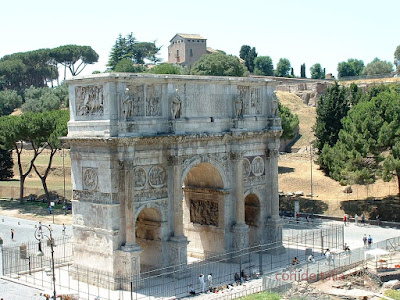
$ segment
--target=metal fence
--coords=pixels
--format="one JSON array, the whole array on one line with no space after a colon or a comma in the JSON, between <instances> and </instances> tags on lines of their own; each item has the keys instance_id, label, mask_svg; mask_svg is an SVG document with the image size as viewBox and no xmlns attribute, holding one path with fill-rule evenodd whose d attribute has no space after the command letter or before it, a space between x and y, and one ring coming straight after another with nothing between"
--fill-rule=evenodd
<instances>
[{"instance_id":1,"label":"metal fence","mask_svg":"<svg viewBox=\"0 0 400 300\"><path fill-rule=\"evenodd\" d=\"M56 242L56 287L60 290L67 290L79 294L79 299L92 299L97 296L101 299L146 299L152 297L183 297L189 295L189 284L199 293L202 289L199 279L199 274L207 274L212 273L214 287L221 289L235 282L234 278L236 273L244 272L245 279L259 281L257 287L252 287L253 291L261 290L261 279L264 274L270 274L288 266L295 256L302 262L311 253L317 256L321 256L323 247L338 249L343 247L343 225L332 225L326 226L322 223L316 221L309 224L305 222L295 222L291 221L286 224L282 241L251 247L243 250L226 253L203 260L184 265L165 268L142 273L138 276L132 276L120 278L114 278L112 274L92 269L79 267L68 263L72 263L72 250L71 243L65 239L63 244L58 238ZM51 276L47 276L45 271L50 265L50 258L49 247L44 247L47 251L42 260L34 255L38 248L37 244L33 243L27 246L31 264L30 269L27 265L27 260L18 257L19 249L3 249L4 267L4 275L17 278L21 281L40 286L46 289L51 289ZM250 291L236 292L238 297ZM224 299L233 299L232 293Z\"/></svg>"},{"instance_id":2,"label":"metal fence","mask_svg":"<svg viewBox=\"0 0 400 300\"><path fill-rule=\"evenodd\" d=\"M8 247L2 247L2 258L3 276L18 277L22 274L26 273L30 274L33 272L39 271L50 267L51 263L51 248L49 242L51 241L43 240L41 243L41 249L43 253L43 256L36 256L39 249L39 242L30 242L24 243L18 246ZM61 265L72 261L72 244L70 241L71 237L64 235L64 236L54 239L54 249L55 265Z\"/></svg>"}]
</instances>

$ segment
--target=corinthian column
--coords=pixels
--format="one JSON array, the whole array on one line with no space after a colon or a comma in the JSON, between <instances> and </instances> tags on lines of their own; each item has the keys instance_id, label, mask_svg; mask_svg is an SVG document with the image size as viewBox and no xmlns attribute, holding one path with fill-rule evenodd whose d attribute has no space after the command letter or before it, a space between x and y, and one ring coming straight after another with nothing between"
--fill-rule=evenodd
<instances>
[{"instance_id":1,"label":"corinthian column","mask_svg":"<svg viewBox=\"0 0 400 300\"><path fill-rule=\"evenodd\" d=\"M271 196L271 218L274 219L278 219L279 217L279 201L278 188L279 190L278 183L278 164L279 144L279 140L276 142L270 143L269 142L268 147L270 158L270 165L269 163L270 169L271 191L270 190Z\"/></svg>"},{"instance_id":2,"label":"corinthian column","mask_svg":"<svg viewBox=\"0 0 400 300\"><path fill-rule=\"evenodd\" d=\"M240 250L248 247L248 227L245 223L245 212L244 193L243 170L243 154L240 152L231 152L231 160L233 164L232 173L234 180L234 195L236 207L236 224L232 227L233 237L233 249Z\"/></svg>"}]
</instances>

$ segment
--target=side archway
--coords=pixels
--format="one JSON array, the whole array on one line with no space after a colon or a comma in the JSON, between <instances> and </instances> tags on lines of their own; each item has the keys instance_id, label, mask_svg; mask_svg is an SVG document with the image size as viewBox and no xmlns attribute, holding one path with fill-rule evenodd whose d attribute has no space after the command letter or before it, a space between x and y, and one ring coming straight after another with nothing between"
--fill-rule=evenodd
<instances>
[{"instance_id":1,"label":"side archway","mask_svg":"<svg viewBox=\"0 0 400 300\"><path fill-rule=\"evenodd\" d=\"M259 244L260 238L260 202L258 196L255 194L248 194L245 198L245 222L249 227L249 247L254 246Z\"/></svg>"},{"instance_id":2,"label":"side archway","mask_svg":"<svg viewBox=\"0 0 400 300\"><path fill-rule=\"evenodd\" d=\"M136 228L135 232L136 238L136 242L140 247L143 250L140 257L140 268L141 272L149 271L160 268L163 264L162 246L161 233L161 216L158 210L154 208L143 208L138 215L136 221Z\"/></svg>"}]
</instances>

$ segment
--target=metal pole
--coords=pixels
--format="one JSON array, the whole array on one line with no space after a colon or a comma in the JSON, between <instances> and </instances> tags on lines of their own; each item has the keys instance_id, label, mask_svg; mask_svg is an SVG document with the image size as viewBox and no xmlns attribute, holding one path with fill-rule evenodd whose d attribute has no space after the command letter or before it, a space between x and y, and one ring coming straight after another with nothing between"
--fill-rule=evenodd
<instances>
[{"instance_id":1,"label":"metal pole","mask_svg":"<svg viewBox=\"0 0 400 300\"><path fill-rule=\"evenodd\" d=\"M313 200L313 175L312 171L313 167L312 158L312 143L310 143L310 169L311 173L309 174L311 174L310 183L311 196L311 200Z\"/></svg>"},{"instance_id":2,"label":"metal pole","mask_svg":"<svg viewBox=\"0 0 400 300\"><path fill-rule=\"evenodd\" d=\"M64 158L65 160L64 144L63 146L62 153L63 173L63 201L64 215L66 215L66 200L66 187L65 170Z\"/></svg>"},{"instance_id":3,"label":"metal pole","mask_svg":"<svg viewBox=\"0 0 400 300\"><path fill-rule=\"evenodd\" d=\"M56 287L55 272L54 255L54 248L52 234L50 229L49 228L50 234L50 241L51 251L52 265L53 283L54 295L54 299L56 299Z\"/></svg>"}]
</instances>

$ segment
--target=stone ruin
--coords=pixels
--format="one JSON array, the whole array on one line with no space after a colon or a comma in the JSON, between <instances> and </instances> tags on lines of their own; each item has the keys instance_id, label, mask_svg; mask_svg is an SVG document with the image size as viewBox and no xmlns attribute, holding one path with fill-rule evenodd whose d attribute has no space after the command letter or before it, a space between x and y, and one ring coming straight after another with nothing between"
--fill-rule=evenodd
<instances>
[{"instance_id":1,"label":"stone ruin","mask_svg":"<svg viewBox=\"0 0 400 300\"><path fill-rule=\"evenodd\" d=\"M279 220L278 185L278 152L282 130L278 115L274 81L266 79L194 76L135 74L117 74L109 73L77 78L68 81L70 97L70 117L67 140L70 148L73 189L73 217L74 263L80 267L86 267L110 274L115 278L137 275L144 271L180 265L183 269L189 256L203 258L260 244L281 241L281 226Z\"/></svg>"}]
</instances>

